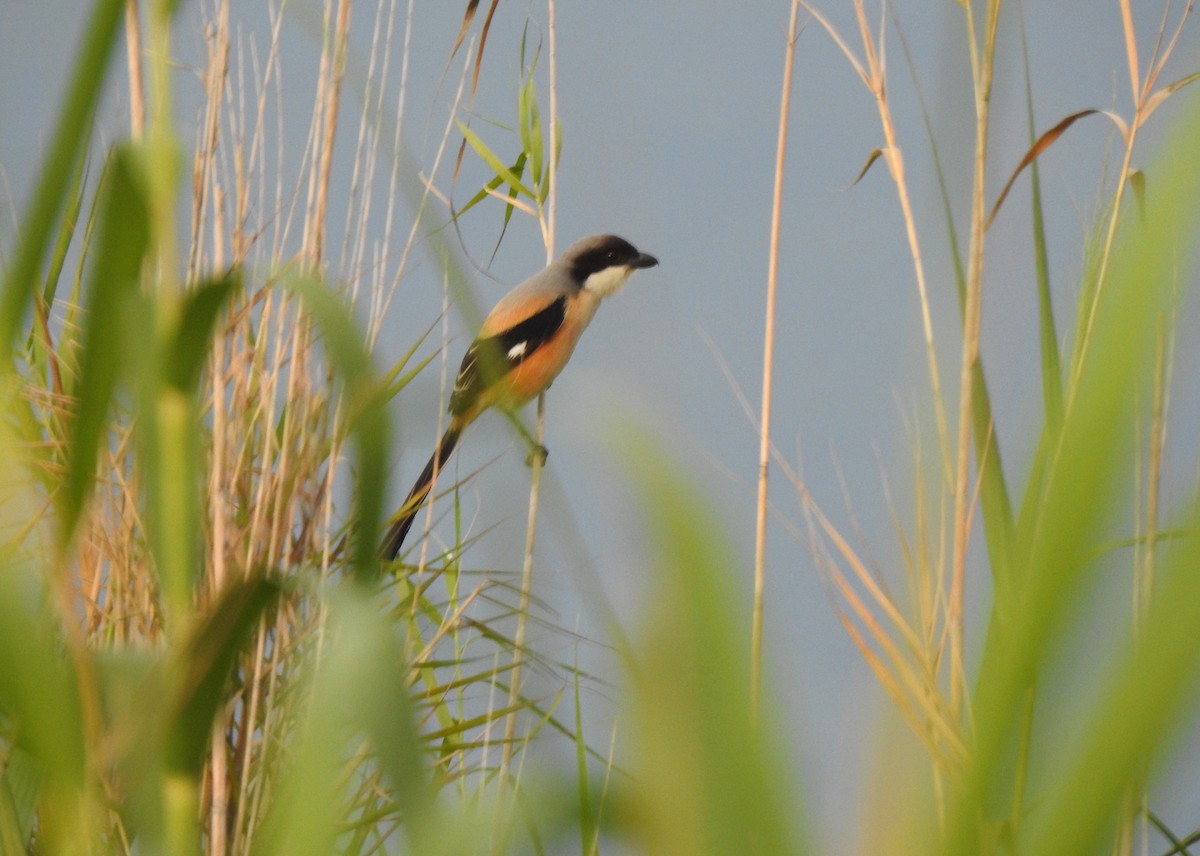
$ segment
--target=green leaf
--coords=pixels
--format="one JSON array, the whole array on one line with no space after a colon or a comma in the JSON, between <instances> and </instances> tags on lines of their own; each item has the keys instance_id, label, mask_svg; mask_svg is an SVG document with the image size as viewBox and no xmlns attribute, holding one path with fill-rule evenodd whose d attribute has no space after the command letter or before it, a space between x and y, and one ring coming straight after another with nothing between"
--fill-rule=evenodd
<instances>
[{"instance_id":1,"label":"green leaf","mask_svg":"<svg viewBox=\"0 0 1200 856\"><path fill-rule=\"evenodd\" d=\"M472 208L491 195L488 191L497 189L503 182L503 177L495 176L485 185L485 189L479 191L461 208L455 212L454 219L458 219ZM513 166L508 169L518 176L522 175L526 161L526 155L523 151L518 157ZM514 209L511 204L506 204L506 211L505 222L506 224ZM509 195L515 195L517 189L512 188Z\"/></svg>"},{"instance_id":2,"label":"green leaf","mask_svg":"<svg viewBox=\"0 0 1200 856\"><path fill-rule=\"evenodd\" d=\"M427 832L427 812L433 809L433 798L404 681L405 663L392 625L362 586L343 586L330 589L325 600L329 617L327 641L315 666L305 698L290 764L280 782L258 842L257 853L293 856L319 856L338 851L334 844L344 827L346 794L344 788L351 747L365 734L372 750L395 789L399 805L403 806L410 853L438 852L421 845Z\"/></svg>"},{"instance_id":3,"label":"green leaf","mask_svg":"<svg viewBox=\"0 0 1200 856\"><path fill-rule=\"evenodd\" d=\"M321 334L325 349L332 365L345 384L348 422L354 439L357 479L354 495L354 506L352 566L357 579L366 582L381 574L382 565L378 558L377 534L382 520L386 486L389 435L385 388L379 381L350 307L324 282L311 277L290 276L285 279L286 286L300 298Z\"/></svg>"},{"instance_id":4,"label":"green leaf","mask_svg":"<svg viewBox=\"0 0 1200 856\"><path fill-rule=\"evenodd\" d=\"M18 747L5 746L0 742L0 769L4 770L0 778L0 854L19 854L30 852L36 819L36 801L39 779L36 768L29 755Z\"/></svg>"},{"instance_id":5,"label":"green leaf","mask_svg":"<svg viewBox=\"0 0 1200 856\"><path fill-rule=\"evenodd\" d=\"M70 452L62 508L63 543L69 543L93 487L100 447L105 440L110 404L119 380L129 343L144 334L130 328L128 316L129 302L136 292L149 241L148 207L143 179L133 150L120 145L110 153L104 177L105 202L100 214L99 236L94 247L91 281L80 362L80 380L69 444Z\"/></svg>"},{"instance_id":6,"label":"green leaf","mask_svg":"<svg viewBox=\"0 0 1200 856\"><path fill-rule=\"evenodd\" d=\"M501 178L504 183L509 185L515 190L531 199L538 198L520 180L517 175L508 168L503 163L469 127L462 122L458 122L458 127L470 146L489 167L497 177Z\"/></svg>"},{"instance_id":7,"label":"green leaf","mask_svg":"<svg viewBox=\"0 0 1200 856\"><path fill-rule=\"evenodd\" d=\"M242 281L240 269L232 269L218 277L202 282L188 290L180 316L178 328L168 345L167 382L184 393L194 392L210 348L214 329L221 312L230 296L241 288Z\"/></svg>"},{"instance_id":8,"label":"green leaf","mask_svg":"<svg viewBox=\"0 0 1200 856\"><path fill-rule=\"evenodd\" d=\"M634 806L642 850L658 854L798 853L800 844L795 819L802 814L779 761L782 738L757 716L751 693L748 650L749 616L733 586L736 564L711 512L696 499L703 494L665 463L665 454L636 440L621 446L630 456L631 471L640 489L649 534L657 557L651 602L659 604L630 657L633 685L634 768L629 805Z\"/></svg>"},{"instance_id":9,"label":"green leaf","mask_svg":"<svg viewBox=\"0 0 1200 856\"><path fill-rule=\"evenodd\" d=\"M998 815L988 793L1006 767L1026 690L1051 657L1077 602L1087 599L1097 564L1091 560L1133 471L1133 442L1139 393L1148 382L1161 318L1171 317L1178 283L1186 280L1200 221L1200 176L1178 152L1189 151L1200 129L1200 110L1173 138L1177 167L1166 174L1143 223L1127 220L1113 255L1110 279L1099 293L1089 353L1068 388L1062 426L1044 425L1037 456L1043 472L1027 495L1015 536L1020 570L1014 607L1002 616L994 612L983 653L973 708L976 742L971 767L949 817L946 853L967 854L976 851L978 817ZM1019 850L1023 853L1085 853L1099 830L1093 810L1115 811L1110 795L1115 776L1134 778L1139 766L1164 744L1166 719L1189 693L1194 693L1197 650L1163 649L1163 662L1148 674L1146 692L1168 708L1150 712L1141 704L1124 719L1132 745L1130 752L1096 741L1075 775L1096 777L1090 786L1100 802L1087 806L1075 791L1068 796L1082 807L1073 812L1059 806L1053 836L1060 846L1057 850ZM1179 617L1161 619L1189 626L1192 607L1177 602ZM1143 663L1151 654L1137 651L1126 661ZM1127 667L1118 671L1114 686L1129 680ZM1173 583L1180 596L1194 581ZM1175 680L1194 681L1181 687L1166 685ZM1173 161L1160 158L1160 169Z\"/></svg>"},{"instance_id":10,"label":"green leaf","mask_svg":"<svg viewBox=\"0 0 1200 856\"><path fill-rule=\"evenodd\" d=\"M528 156L531 167L531 176L535 187L542 188L543 180L543 142L540 113L534 83L533 69L531 68L520 91L518 102L519 125L523 151Z\"/></svg>"},{"instance_id":11,"label":"green leaf","mask_svg":"<svg viewBox=\"0 0 1200 856\"><path fill-rule=\"evenodd\" d=\"M1172 549L1140 638L1129 638L1111 673L1103 694L1087 716L1081 717L1082 737L1061 764L1029 826L1028 842L1016 852L1052 856L1094 853L1111 827L1131 783L1143 781L1149 764L1174 743L1172 734L1185 724L1184 711L1195 708L1195 692L1200 683L1200 646L1196 645L1195 627L1200 626L1200 533L1200 500L1193 500L1186 541Z\"/></svg>"},{"instance_id":12,"label":"green leaf","mask_svg":"<svg viewBox=\"0 0 1200 856\"><path fill-rule=\"evenodd\" d=\"M84 38L55 129L50 138L49 149L31 194L29 207L21 218L22 228L12 261L0 291L0 343L5 348L11 347L29 302L38 286L38 270L45 256L61 209L87 142L96 106L103 89L111 54L117 42L117 31L126 0L97 0L90 19L82 30ZM3 363L7 370L12 367L7 359Z\"/></svg>"},{"instance_id":13,"label":"green leaf","mask_svg":"<svg viewBox=\"0 0 1200 856\"><path fill-rule=\"evenodd\" d=\"M0 712L15 732L17 745L27 751L40 776L50 784L75 789L82 787L85 775L85 749L83 737L83 720L76 686L55 633L57 621L43 603L36 569L14 565L0 569Z\"/></svg>"},{"instance_id":14,"label":"green leaf","mask_svg":"<svg viewBox=\"0 0 1200 856\"><path fill-rule=\"evenodd\" d=\"M282 590L279 583L266 577L259 575L229 582L203 617L172 665L179 683L170 707L173 723L169 767L193 777L200 775L217 710L225 699L225 690L237 658L258 621L278 600Z\"/></svg>"}]
</instances>

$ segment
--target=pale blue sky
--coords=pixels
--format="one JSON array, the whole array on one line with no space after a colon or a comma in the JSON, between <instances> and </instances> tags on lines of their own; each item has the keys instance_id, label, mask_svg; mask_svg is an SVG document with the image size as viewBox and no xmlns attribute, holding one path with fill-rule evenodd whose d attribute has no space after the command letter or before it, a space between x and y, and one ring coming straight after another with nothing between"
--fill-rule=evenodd
<instances>
[{"instance_id":1,"label":"pale blue sky","mask_svg":"<svg viewBox=\"0 0 1200 856\"><path fill-rule=\"evenodd\" d=\"M721 515L741 564L731 570L749 591L757 433L741 411L735 384L758 409L768 229L787 2L668 2L560 3L558 10L559 99L564 136L559 188L559 247L591 232L616 231L661 260L603 307L549 398L549 482L539 550L539 591L562 626L603 641L606 630L592 600L602 589L626 630L656 606L642 602L647 567L637 513L612 429L627 420L656 436ZM918 420L927 441L931 424L915 283L894 189L881 162L853 189L845 190L882 137L870 97L824 31L811 21L798 42L785 190L776 359L775 443L794 462L801 453L809 489L838 523L848 527L839 470L869 553L899 586L900 559L882 483L904 509L912 481L907 421ZM830 853L849 844L883 696L836 620L828 588L804 546L777 520L770 528L767 626L771 681ZM0 0L0 248L12 240L12 199L22 206L81 22L77 0ZM1040 405L1027 180L1022 180L989 235L983 349L1010 480L1023 471ZM1129 113L1130 100L1117 4L1045 0L1030 11L1029 49L1037 126L1043 131L1068 114L1091 106ZM901 2L893 5L910 43L943 158L963 245L972 141L970 78L958 4ZM1110 148L1111 124L1094 116L1075 127L1043 160L1043 179L1060 334L1069 331L1085 231L1092 220ZM946 383L955 386L957 305L937 190L908 68L889 21L890 91L920 227ZM464 505L476 532L498 523L469 559L477 567L519 568L526 498L523 453L502 419L493 416L470 430L456 466L463 475L496 458L464 491ZM466 1L417 3L405 134L418 161L427 165L460 67L444 65ZM528 19L535 40L545 20L541 4L502 3L491 33L473 127L499 148L516 144L482 119L513 121L518 70L517 44ZM991 198L1028 145L1016 3L1006 6L994 99ZM437 365L395 404L402 454L392 471L398 500L429 453L437 406ZM443 293L435 265L428 259L404 281L379 361L387 365L437 318ZM540 236L530 220L517 216L487 277L474 275L475 292L486 305L542 264ZM300 96L287 107L290 126L303 129L309 107L303 88L314 64L312 2L292 2L285 33L285 62ZM463 227L470 256L486 262L500 221L495 207L470 214ZM1165 795L1158 809L1183 829L1200 824L1194 791ZM1191 22L1164 79L1200 69L1200 40ZM796 494L776 470L770 496L784 522L804 527ZM818 6L860 51L850 4L829 0ZM1145 53L1162 10L1160 4L1135 4ZM358 4L355 47L365 55L372 4ZM339 152L349 161L359 107L347 108ZM455 366L470 337L455 315L448 358ZM470 199L484 173L469 162L455 199ZM115 96L100 126L120 134L124 102ZM976 561L969 584L976 604L987 596L984 568ZM583 536L583 551L556 532L567 514ZM589 647L604 678L618 679L616 664ZM198 94L195 76L182 72L181 102ZM180 30L180 52L196 56L197 36ZM1198 403L1184 391L1178 396L1185 426ZM1179 107L1168 103L1151 128L1166 128ZM1137 166L1148 164L1155 134L1150 133ZM1181 360L1195 355L1195 344L1181 341ZM545 644L562 649L565 640L547 633ZM1181 472L1177 489L1197 474Z\"/></svg>"}]
</instances>

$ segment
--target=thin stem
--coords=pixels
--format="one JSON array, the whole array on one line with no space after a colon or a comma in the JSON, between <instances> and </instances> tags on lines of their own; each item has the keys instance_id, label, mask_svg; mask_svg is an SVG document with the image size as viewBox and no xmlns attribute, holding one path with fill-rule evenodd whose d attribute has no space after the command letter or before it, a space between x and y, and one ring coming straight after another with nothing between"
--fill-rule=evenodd
<instances>
[{"instance_id":1,"label":"thin stem","mask_svg":"<svg viewBox=\"0 0 1200 856\"><path fill-rule=\"evenodd\" d=\"M547 203L545 209L547 262L552 260L555 247L557 169L558 165L558 136L559 132L557 100L557 56L555 6L554 0L548 0L549 85L550 113L550 148L548 162L549 173L547 177L548 183Z\"/></svg>"},{"instance_id":2,"label":"thin stem","mask_svg":"<svg viewBox=\"0 0 1200 856\"><path fill-rule=\"evenodd\" d=\"M965 674L963 670L963 622L966 554L970 532L971 492L969 488L972 444L971 440L974 379L979 357L985 229L986 163L994 53L1000 0L990 0L987 6L982 55L978 52L973 16L967 4L967 19L975 84L976 132L971 218L971 229L963 323L963 340L960 381L957 446L954 489L952 573L947 618L951 676L950 681L951 708L956 713L960 712L965 693Z\"/></svg>"},{"instance_id":3,"label":"thin stem","mask_svg":"<svg viewBox=\"0 0 1200 856\"><path fill-rule=\"evenodd\" d=\"M142 59L142 45L137 0L127 0L125 10L125 27L130 100L130 128L132 140L141 140L145 130L145 104Z\"/></svg>"},{"instance_id":4,"label":"thin stem","mask_svg":"<svg viewBox=\"0 0 1200 856\"><path fill-rule=\"evenodd\" d=\"M315 266L320 265L324 252L324 240L328 192L332 167L333 150L340 104L341 84L344 77L350 13L350 0L342 0L339 4L336 27L333 37L331 64L329 74L324 91L326 98L316 189L315 214L310 223L311 242L309 246L309 261Z\"/></svg>"},{"instance_id":5,"label":"thin stem","mask_svg":"<svg viewBox=\"0 0 1200 856\"><path fill-rule=\"evenodd\" d=\"M501 765L502 773L500 781L502 788L511 761L516 729L516 708L520 698L522 672L533 576L533 556L539 505L540 485L542 470L542 457L535 452L531 458L532 467L529 508L522 574L519 596L512 668L508 704L511 711L506 718ZM540 445L544 432L545 394L538 397L534 440Z\"/></svg>"},{"instance_id":6,"label":"thin stem","mask_svg":"<svg viewBox=\"0 0 1200 856\"><path fill-rule=\"evenodd\" d=\"M884 158L895 186L912 258L918 293L937 432L946 474L949 478L949 435L939 363L937 356L921 248L907 186L903 156L898 143L895 126L887 95L882 30L880 37L880 49L876 51L862 0L856 0L855 10L866 55L866 70L862 75L875 100L885 141Z\"/></svg>"},{"instance_id":7,"label":"thin stem","mask_svg":"<svg viewBox=\"0 0 1200 856\"><path fill-rule=\"evenodd\" d=\"M543 459L537 452L542 446L544 436L545 392L537 398L537 412L534 435L535 445L531 459L532 464L526 537L518 606L510 686L498 781L497 802L502 802L509 777L515 743L518 710L521 694L522 671L533 580L533 557L536 537ZM542 231L546 244L547 264L554 256L557 156L556 33L554 0L547 0L547 19L549 50L550 128L550 147L547 201L542 213ZM493 842L493 851L500 850L500 841L497 837Z\"/></svg>"},{"instance_id":8,"label":"thin stem","mask_svg":"<svg viewBox=\"0 0 1200 856\"><path fill-rule=\"evenodd\" d=\"M769 464L770 458L770 429L775 315L783 177L786 149L791 86L793 72L799 0L792 1L783 76L775 168L765 317L760 444L758 464L757 516L756 529L754 588L751 639L751 690L754 715L757 721L761 692L763 615L765 589L765 553Z\"/></svg>"}]
</instances>

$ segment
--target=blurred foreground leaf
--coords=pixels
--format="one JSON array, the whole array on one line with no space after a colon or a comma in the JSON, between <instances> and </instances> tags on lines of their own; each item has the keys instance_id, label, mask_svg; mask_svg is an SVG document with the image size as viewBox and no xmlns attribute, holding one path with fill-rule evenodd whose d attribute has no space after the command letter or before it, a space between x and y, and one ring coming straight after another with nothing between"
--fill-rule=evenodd
<instances>
[{"instance_id":1,"label":"blurred foreground leaf","mask_svg":"<svg viewBox=\"0 0 1200 856\"><path fill-rule=\"evenodd\" d=\"M378 559L377 536L382 519L386 485L389 433L386 405L386 389L377 376L350 306L328 285L314 277L292 276L286 280L288 288L299 296L322 336L325 349L331 363L344 383L348 425L352 433L357 465L357 480L354 493L355 535L351 557L352 568L357 579L366 582L381 573L382 565Z\"/></svg>"},{"instance_id":2,"label":"blurred foreground leaf","mask_svg":"<svg viewBox=\"0 0 1200 856\"><path fill-rule=\"evenodd\" d=\"M57 226L59 215L85 149L97 103L101 95L111 54L117 42L117 31L126 0L98 0L87 25L82 30L84 36L53 134L49 137L49 148L30 196L29 206L21 218L21 236L11 264L6 271L0 296L0 347L9 348L13 343L29 300L39 288L39 270ZM6 370L12 365L6 355L3 363Z\"/></svg>"},{"instance_id":3,"label":"blurred foreground leaf","mask_svg":"<svg viewBox=\"0 0 1200 856\"><path fill-rule=\"evenodd\" d=\"M976 741L973 762L952 809L944 852L964 855L979 852L979 817L995 819L1011 812L1002 802L1024 698L1057 652L1077 608L1099 585L1095 556L1133 489L1128 479L1135 470L1135 428L1147 390L1160 320L1171 318L1194 255L1200 211L1200 173L1182 152L1189 151L1200 129L1200 111L1174 134L1176 159L1159 161L1162 178L1144 219L1126 218L1107 279L1099 285L1089 344L1068 381L1062 422L1046 422L1015 534L1018 559L1014 609L993 615L983 654L973 706ZM1021 853L1088 854L1114 821L1122 792L1137 781L1164 744L1185 700L1193 696L1200 667L1200 646L1181 643L1170 623L1195 628L1200 591L1194 542L1188 538L1170 561L1193 571L1176 570L1162 583L1171 600L1157 600L1143 641L1130 640L1110 679L1112 687L1139 695L1075 712L1081 723L1089 723L1091 741L1072 762L1060 758L1048 779L1068 778L1073 789L1042 796L1030 821L1037 843ZM1125 736L1114 746L1112 729L1119 726ZM1196 511L1188 510L1188 525L1196 525ZM1052 831L1040 824L1052 816Z\"/></svg>"},{"instance_id":4,"label":"blurred foreground leaf","mask_svg":"<svg viewBox=\"0 0 1200 856\"><path fill-rule=\"evenodd\" d=\"M62 513L63 543L70 540L94 484L100 447L106 439L109 409L131 342L143 340L147 332L130 329L130 301L137 298L139 280L149 241L148 207L145 188L134 148L120 145L110 152L103 181L105 200L100 212L99 235L95 244L85 320L84 344L80 359L80 381L71 433L69 464Z\"/></svg>"},{"instance_id":5,"label":"blurred foreground leaf","mask_svg":"<svg viewBox=\"0 0 1200 856\"><path fill-rule=\"evenodd\" d=\"M344 585L327 589L325 602L329 613L328 636L310 660L311 670L289 769L282 780L257 852L293 856L322 856L337 851L338 836L346 830L346 771L354 744L366 737L368 747L393 788L411 848L410 852L428 852L423 843L432 794L405 681L404 662L393 624L361 586Z\"/></svg>"},{"instance_id":6,"label":"blurred foreground leaf","mask_svg":"<svg viewBox=\"0 0 1200 856\"><path fill-rule=\"evenodd\" d=\"M629 657L633 680L634 784L627 804L646 852L657 854L792 854L801 852L796 819L802 815L801 801L784 772L787 749L766 715L756 723L749 673L749 615L734 586L737 565L720 536L721 526L695 497L702 495L641 441L624 445L635 449L632 464L642 494L656 556L647 625Z\"/></svg>"}]
</instances>

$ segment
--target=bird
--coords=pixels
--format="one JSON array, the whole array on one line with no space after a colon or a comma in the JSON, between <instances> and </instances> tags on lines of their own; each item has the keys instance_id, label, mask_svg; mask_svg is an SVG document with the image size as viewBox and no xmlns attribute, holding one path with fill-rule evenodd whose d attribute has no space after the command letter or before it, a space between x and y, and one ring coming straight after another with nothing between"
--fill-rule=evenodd
<instances>
[{"instance_id":1,"label":"bird","mask_svg":"<svg viewBox=\"0 0 1200 856\"><path fill-rule=\"evenodd\" d=\"M466 428L488 408L497 407L511 412L546 390L567 364L583 332L592 319L602 300L620 290L635 270L658 266L658 260L617 235L605 234L581 238L538 273L516 286L492 308L461 362L449 403L450 422L402 507L394 514L380 552L385 561L395 560L417 514L430 493L437 476L453 452ZM546 451L528 437L532 447L544 457Z\"/></svg>"}]
</instances>

